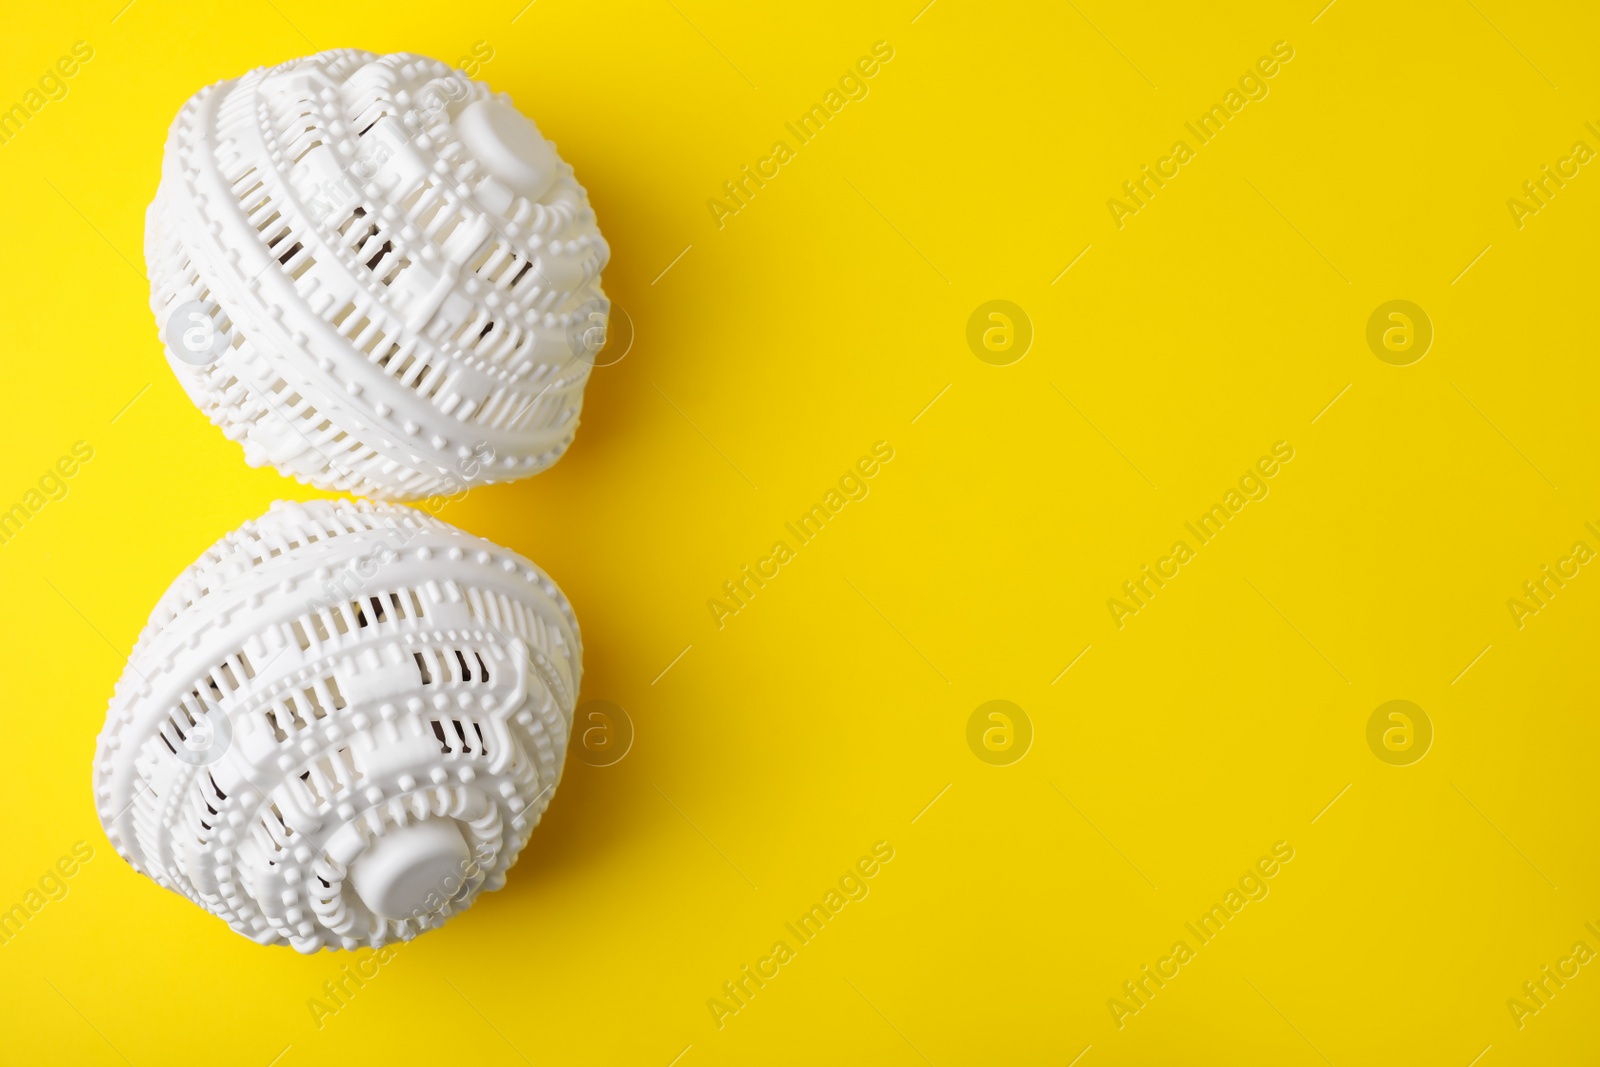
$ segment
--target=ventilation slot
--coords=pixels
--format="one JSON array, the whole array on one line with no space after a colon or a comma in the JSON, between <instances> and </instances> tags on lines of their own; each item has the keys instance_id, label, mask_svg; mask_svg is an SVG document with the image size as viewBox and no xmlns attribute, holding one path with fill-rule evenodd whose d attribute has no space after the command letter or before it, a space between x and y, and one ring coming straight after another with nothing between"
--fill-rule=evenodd
<instances>
[{"instance_id":1,"label":"ventilation slot","mask_svg":"<svg viewBox=\"0 0 1600 1067\"><path fill-rule=\"evenodd\" d=\"M441 754L483 757L488 755L488 748L482 728L476 721L455 719L432 719L429 723L434 736L439 741Z\"/></svg>"},{"instance_id":2,"label":"ventilation slot","mask_svg":"<svg viewBox=\"0 0 1600 1067\"><path fill-rule=\"evenodd\" d=\"M483 657L479 652L456 649L423 649L413 652L422 685L430 685L439 682L467 682L477 684L487 683L490 679L490 673Z\"/></svg>"}]
</instances>

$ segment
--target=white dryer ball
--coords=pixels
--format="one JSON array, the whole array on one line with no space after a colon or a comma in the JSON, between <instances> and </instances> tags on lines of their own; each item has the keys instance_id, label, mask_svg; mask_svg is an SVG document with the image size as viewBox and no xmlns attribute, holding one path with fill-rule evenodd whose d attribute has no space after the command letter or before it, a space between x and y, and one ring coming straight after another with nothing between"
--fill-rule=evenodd
<instances>
[{"instance_id":1,"label":"white dryer ball","mask_svg":"<svg viewBox=\"0 0 1600 1067\"><path fill-rule=\"evenodd\" d=\"M96 808L111 843L134 868L227 921L234 930L262 944L290 944L301 951L383 945L440 925L487 889L499 889L559 782L581 676L581 639L570 605L548 576L517 554L404 506L323 500L281 503L218 542L176 580L157 605L115 690L93 764Z\"/></svg>"},{"instance_id":2,"label":"white dryer ball","mask_svg":"<svg viewBox=\"0 0 1600 1067\"><path fill-rule=\"evenodd\" d=\"M584 191L553 147L505 96L430 58L340 49L262 69L203 90L184 105L170 131L159 188L146 218L146 256L155 312L170 363L191 398L257 466L267 464L307 484L384 500L406 500L529 476L555 463L573 439L588 373L603 342L610 306L598 282L609 255Z\"/></svg>"}]
</instances>

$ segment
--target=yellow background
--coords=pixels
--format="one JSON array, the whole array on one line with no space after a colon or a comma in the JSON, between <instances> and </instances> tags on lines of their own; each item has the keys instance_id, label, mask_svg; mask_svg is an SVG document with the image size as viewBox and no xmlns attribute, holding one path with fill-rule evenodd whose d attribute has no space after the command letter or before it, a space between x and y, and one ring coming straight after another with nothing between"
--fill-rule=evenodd
<instances>
[{"instance_id":1,"label":"yellow background","mask_svg":"<svg viewBox=\"0 0 1600 1067\"><path fill-rule=\"evenodd\" d=\"M0 907L18 902L79 839L96 855L0 954L4 1063L622 1063L1147 1064L1556 1064L1592 1062L1600 1032L1600 966L1591 963L1519 1031L1505 1003L1600 924L1594 759L1600 577L1592 563L1519 631L1505 602L1599 523L1594 299L1600 180L1592 163L1519 231L1505 203L1600 123L1596 13L1583 4L1284 2L1208 13L1186 5L863 2L758 7L705 1L438 3L105 3L14 6L0 38L0 103L10 103L79 39L96 49L69 88L2 148L0 504L9 507L77 440L96 455L0 554L6 685ZM170 119L202 85L325 47L420 51L454 63L480 41L495 51L480 75L534 117L586 184L614 256L604 286L638 329L631 353L593 375L576 444L548 474L474 492L442 517L536 559L574 600L588 650L583 698L616 701L637 725L633 751L608 769L576 761L506 888L400 953L319 1029L307 1004L350 957L257 947L127 868L105 842L91 804L89 759L122 660L166 584L215 539L280 498L314 494L242 457L188 402L162 359L142 270L143 225ZM1228 528L1119 631L1105 604L1280 439L1296 456ZM720 1030L706 1005L879 840L896 850L870 888ZM896 458L721 631L705 604L880 439ZM1105 205L1282 39L1296 51L1269 87L1120 231ZM1106 1006L1279 840L1294 861L1121 1030ZM895 58L720 230L705 204L881 39ZM1437 337L1420 363L1394 368L1367 349L1367 316L1397 297L1425 308ZM1020 363L987 366L965 344L967 316L991 298L1024 307L1037 335ZM1420 763L1386 766L1366 746L1367 717L1391 698L1422 706L1436 735ZM1020 763L987 766L966 746L967 717L991 698L1023 707L1036 735Z\"/></svg>"}]
</instances>

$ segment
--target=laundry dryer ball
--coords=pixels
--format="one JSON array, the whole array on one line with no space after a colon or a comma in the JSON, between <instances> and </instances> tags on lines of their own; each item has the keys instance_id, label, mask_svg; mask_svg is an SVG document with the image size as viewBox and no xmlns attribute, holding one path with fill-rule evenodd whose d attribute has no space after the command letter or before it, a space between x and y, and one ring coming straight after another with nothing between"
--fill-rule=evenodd
<instances>
[{"instance_id":1,"label":"laundry dryer ball","mask_svg":"<svg viewBox=\"0 0 1600 1067\"><path fill-rule=\"evenodd\" d=\"M244 448L246 460L319 487L385 500L410 500L534 474L555 462L573 440L588 374L603 343L610 307L598 280L609 255L584 191L554 147L508 99L450 67L426 57L339 49L265 68L204 89L184 105L169 132L160 184L147 216L146 255L152 302L170 365L199 409Z\"/></svg>"},{"instance_id":2,"label":"laundry dryer ball","mask_svg":"<svg viewBox=\"0 0 1600 1067\"><path fill-rule=\"evenodd\" d=\"M546 575L519 555L406 506L323 500L279 504L218 542L176 580L157 604L115 690L94 760L95 805L110 842L135 869L225 920L237 932L260 943L291 945L301 951L383 945L436 927L503 882L560 781L581 673L580 631L567 600Z\"/></svg>"}]
</instances>

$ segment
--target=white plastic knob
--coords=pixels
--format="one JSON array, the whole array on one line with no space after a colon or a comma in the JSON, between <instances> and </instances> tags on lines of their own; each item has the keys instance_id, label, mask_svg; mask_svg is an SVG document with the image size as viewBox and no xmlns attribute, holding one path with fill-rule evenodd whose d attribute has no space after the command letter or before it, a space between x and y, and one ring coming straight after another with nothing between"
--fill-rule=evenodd
<instances>
[{"instance_id":1,"label":"white plastic knob","mask_svg":"<svg viewBox=\"0 0 1600 1067\"><path fill-rule=\"evenodd\" d=\"M531 475L555 462L571 442L610 306L598 281L609 254L583 189L536 126L499 94L430 58L339 49L256 71L201 91L182 108L169 133L161 181L147 218L146 255L155 311L171 366L201 411L244 447L246 459L316 486L387 500L413 499Z\"/></svg>"},{"instance_id":2,"label":"white plastic knob","mask_svg":"<svg viewBox=\"0 0 1600 1067\"><path fill-rule=\"evenodd\" d=\"M417 913L426 913L430 906L428 898L454 874L464 870L470 861L470 850L453 821L431 819L400 828L377 840L349 866L348 881L358 897L377 915L387 919L400 920Z\"/></svg>"},{"instance_id":3,"label":"white plastic knob","mask_svg":"<svg viewBox=\"0 0 1600 1067\"><path fill-rule=\"evenodd\" d=\"M220 541L179 577L156 606L112 699L93 765L97 811L111 843L134 868L212 912L258 943L290 944L302 951L381 945L438 926L487 889L499 889L559 782L581 676L581 644L576 620L560 590L527 559L410 508L361 501L282 502Z\"/></svg>"}]
</instances>

